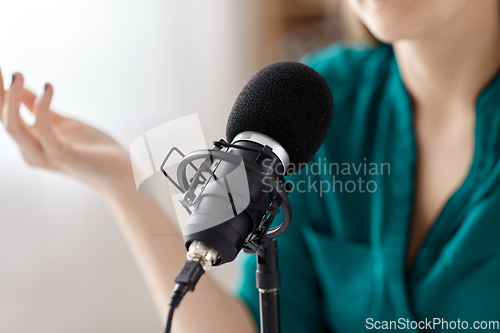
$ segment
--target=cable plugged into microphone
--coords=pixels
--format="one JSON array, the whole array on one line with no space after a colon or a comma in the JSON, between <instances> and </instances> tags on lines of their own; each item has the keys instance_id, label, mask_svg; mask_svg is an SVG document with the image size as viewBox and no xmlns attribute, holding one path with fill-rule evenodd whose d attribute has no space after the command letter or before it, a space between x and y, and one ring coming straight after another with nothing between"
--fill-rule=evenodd
<instances>
[{"instance_id":1,"label":"cable plugged into microphone","mask_svg":"<svg viewBox=\"0 0 500 333\"><path fill-rule=\"evenodd\" d=\"M187 256L187 258L181 271L175 279L176 284L172 293L169 304L170 310L168 315L165 333L169 333L171 329L173 314L174 310L178 307L181 301L188 291L193 292L195 287L199 280L206 270L210 269L217 259L218 254L217 251L206 245L198 241L194 241L190 244Z\"/></svg>"}]
</instances>

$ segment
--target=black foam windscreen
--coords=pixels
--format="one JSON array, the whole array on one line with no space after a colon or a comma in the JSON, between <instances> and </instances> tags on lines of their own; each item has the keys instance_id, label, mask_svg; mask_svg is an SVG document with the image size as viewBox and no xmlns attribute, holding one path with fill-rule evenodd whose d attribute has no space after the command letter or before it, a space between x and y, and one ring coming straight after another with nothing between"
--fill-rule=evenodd
<instances>
[{"instance_id":1,"label":"black foam windscreen","mask_svg":"<svg viewBox=\"0 0 500 333\"><path fill-rule=\"evenodd\" d=\"M263 68L250 79L238 96L229 116L226 129L226 137L228 142L232 141L235 136L242 132L253 131L267 135L282 145L289 155L290 163L295 165L288 171L297 171L306 163L310 161L321 145L324 140L329 128L333 113L333 98L329 87L325 79L311 67L297 62L277 62Z\"/></svg>"}]
</instances>

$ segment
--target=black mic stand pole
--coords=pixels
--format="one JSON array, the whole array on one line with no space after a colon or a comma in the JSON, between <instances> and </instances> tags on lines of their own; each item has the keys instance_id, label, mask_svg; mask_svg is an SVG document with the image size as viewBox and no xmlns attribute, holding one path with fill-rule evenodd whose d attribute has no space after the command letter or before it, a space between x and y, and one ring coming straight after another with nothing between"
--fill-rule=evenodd
<instances>
[{"instance_id":1,"label":"black mic stand pole","mask_svg":"<svg viewBox=\"0 0 500 333\"><path fill-rule=\"evenodd\" d=\"M256 253L257 262L256 281L256 286L259 292L260 306L260 321L261 333L280 333L279 298L278 290L280 286L280 273L278 267L277 244L276 240L272 239L266 247L259 247Z\"/></svg>"}]
</instances>

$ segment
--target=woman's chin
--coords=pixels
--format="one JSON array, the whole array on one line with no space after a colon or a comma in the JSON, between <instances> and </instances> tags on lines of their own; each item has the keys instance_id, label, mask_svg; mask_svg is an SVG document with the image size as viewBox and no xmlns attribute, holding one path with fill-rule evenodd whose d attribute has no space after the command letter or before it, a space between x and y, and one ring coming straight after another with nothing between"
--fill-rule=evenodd
<instances>
[{"instance_id":1,"label":"woman's chin","mask_svg":"<svg viewBox=\"0 0 500 333\"><path fill-rule=\"evenodd\" d=\"M420 34L412 29L412 31L408 31L408 29L402 28L394 28L394 26L388 27L382 27L378 26L376 27L372 27L369 29L373 36L378 40L384 43L389 44L402 40L406 40L411 39L416 37Z\"/></svg>"}]
</instances>

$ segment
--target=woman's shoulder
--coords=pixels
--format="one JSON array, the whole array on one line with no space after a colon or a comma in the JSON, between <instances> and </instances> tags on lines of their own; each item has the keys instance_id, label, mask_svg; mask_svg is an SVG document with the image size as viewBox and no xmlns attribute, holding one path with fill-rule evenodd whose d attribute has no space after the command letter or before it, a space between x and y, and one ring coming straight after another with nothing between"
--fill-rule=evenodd
<instances>
[{"instance_id":1,"label":"woman's shoulder","mask_svg":"<svg viewBox=\"0 0 500 333\"><path fill-rule=\"evenodd\" d=\"M388 65L393 54L391 46L384 44L373 45L361 44L347 44L343 42L338 42L322 49L311 52L303 57L301 61L314 69L324 77L332 89L340 86L344 89L349 87L353 88L358 87L361 82L366 79L374 76L378 76L389 69Z\"/></svg>"}]
</instances>

